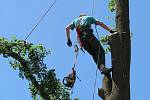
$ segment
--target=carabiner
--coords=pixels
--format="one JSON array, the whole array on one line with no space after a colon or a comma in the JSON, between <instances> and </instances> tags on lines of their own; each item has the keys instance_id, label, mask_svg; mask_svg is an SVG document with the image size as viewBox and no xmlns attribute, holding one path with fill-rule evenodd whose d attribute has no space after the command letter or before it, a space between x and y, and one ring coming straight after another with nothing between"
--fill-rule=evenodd
<instances>
[{"instance_id":1,"label":"carabiner","mask_svg":"<svg viewBox=\"0 0 150 100\"><path fill-rule=\"evenodd\" d=\"M79 50L78 45L76 43L74 46L75 53L77 53Z\"/></svg>"}]
</instances>

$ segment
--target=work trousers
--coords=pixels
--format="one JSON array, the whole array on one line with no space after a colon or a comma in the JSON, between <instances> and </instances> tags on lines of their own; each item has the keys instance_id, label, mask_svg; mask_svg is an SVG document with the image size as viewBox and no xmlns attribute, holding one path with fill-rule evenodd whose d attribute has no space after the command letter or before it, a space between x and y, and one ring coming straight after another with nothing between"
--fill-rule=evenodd
<instances>
[{"instance_id":1,"label":"work trousers","mask_svg":"<svg viewBox=\"0 0 150 100\"><path fill-rule=\"evenodd\" d=\"M99 65L104 64L105 67L105 52L101 44L100 45L100 41L94 36L94 34L86 32L87 33L83 32L82 32L81 36L79 38L83 48L93 57L94 61L98 66L99 69L100 67L101 66Z\"/></svg>"}]
</instances>

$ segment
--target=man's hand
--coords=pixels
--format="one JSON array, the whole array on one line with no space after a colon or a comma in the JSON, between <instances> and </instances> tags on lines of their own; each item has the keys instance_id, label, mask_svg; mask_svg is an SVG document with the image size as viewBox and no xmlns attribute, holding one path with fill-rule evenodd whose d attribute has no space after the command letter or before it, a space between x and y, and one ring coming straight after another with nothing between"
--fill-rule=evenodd
<instances>
[{"instance_id":1,"label":"man's hand","mask_svg":"<svg viewBox=\"0 0 150 100\"><path fill-rule=\"evenodd\" d=\"M116 31L111 30L108 32L113 33L118 32Z\"/></svg>"},{"instance_id":2,"label":"man's hand","mask_svg":"<svg viewBox=\"0 0 150 100\"><path fill-rule=\"evenodd\" d=\"M67 44L70 48L72 45L72 43L70 39L69 38Z\"/></svg>"}]
</instances>

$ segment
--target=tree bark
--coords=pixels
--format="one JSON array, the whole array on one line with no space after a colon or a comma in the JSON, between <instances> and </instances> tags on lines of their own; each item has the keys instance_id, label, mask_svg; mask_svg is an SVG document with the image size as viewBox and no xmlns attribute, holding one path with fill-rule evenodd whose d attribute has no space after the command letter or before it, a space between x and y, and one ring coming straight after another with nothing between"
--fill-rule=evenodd
<instances>
[{"instance_id":1,"label":"tree bark","mask_svg":"<svg viewBox=\"0 0 150 100\"><path fill-rule=\"evenodd\" d=\"M111 41L112 45L111 45L112 63L113 70L112 75L112 93L109 100L130 100L130 68L131 52L130 37L129 20L129 0L115 0L116 4L116 28L118 32L119 33L111 36Z\"/></svg>"},{"instance_id":2,"label":"tree bark","mask_svg":"<svg viewBox=\"0 0 150 100\"><path fill-rule=\"evenodd\" d=\"M118 33L110 36L110 40L111 46L110 44L111 49L112 67L113 68L112 75L112 89L111 93L108 98L108 95L103 95L106 97L101 99L106 100L130 100L130 69L131 51L131 44L130 37L129 20L129 0L115 0L116 4L116 29ZM105 79L106 81L106 76L104 76L103 83L103 85L102 89L106 92L104 92L105 94L110 87L109 87L106 89L103 88L104 86L105 88L109 81L105 82L104 81ZM107 80L111 80L108 77L107 78Z\"/></svg>"}]
</instances>

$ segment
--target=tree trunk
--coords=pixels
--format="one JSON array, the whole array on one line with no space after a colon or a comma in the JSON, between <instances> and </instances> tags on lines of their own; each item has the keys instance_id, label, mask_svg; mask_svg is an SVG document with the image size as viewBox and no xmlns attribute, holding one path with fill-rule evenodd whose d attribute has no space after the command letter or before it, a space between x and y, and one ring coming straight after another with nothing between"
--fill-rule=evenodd
<instances>
[{"instance_id":1,"label":"tree trunk","mask_svg":"<svg viewBox=\"0 0 150 100\"><path fill-rule=\"evenodd\" d=\"M112 74L112 89L111 93L108 98L108 95L103 95L106 97L102 99L105 100L130 100L130 66L131 52L130 37L129 20L129 0L115 0L116 4L116 30L119 32L116 34L114 34L110 36L111 47L112 63L112 67L113 69ZM105 88L108 83L105 81L104 83L104 80L111 80L111 79L105 76L103 80L103 85L102 89L106 92L103 93L106 93L107 91L110 87L107 87L107 89L103 88L104 86Z\"/></svg>"}]
</instances>

